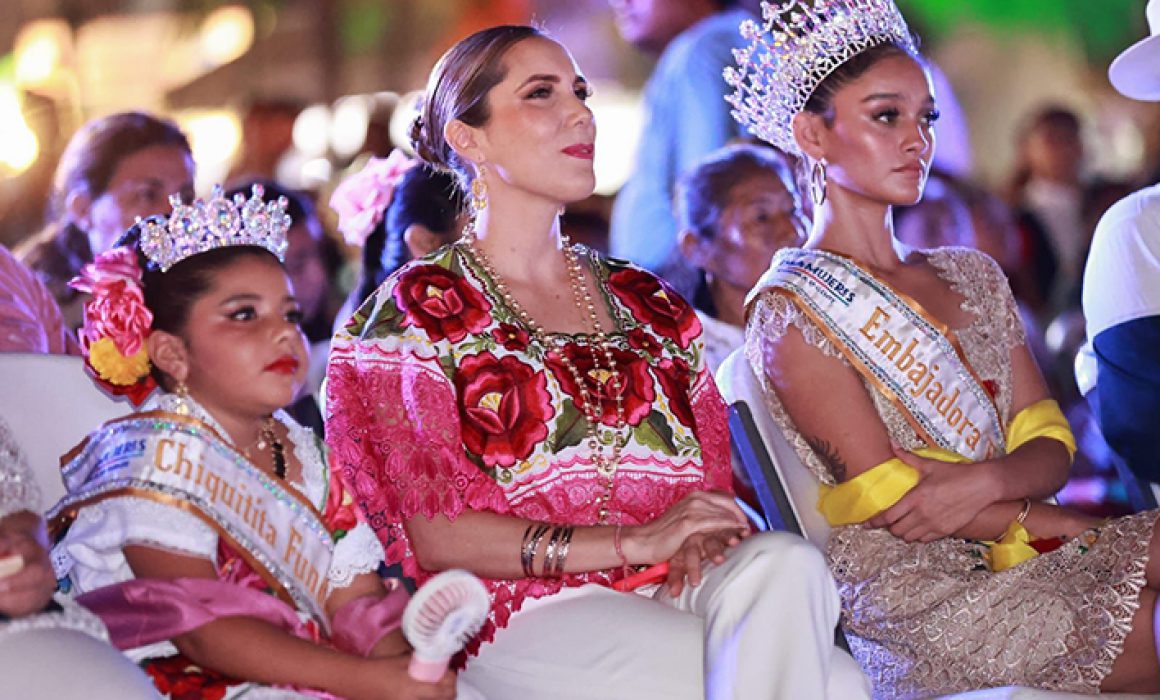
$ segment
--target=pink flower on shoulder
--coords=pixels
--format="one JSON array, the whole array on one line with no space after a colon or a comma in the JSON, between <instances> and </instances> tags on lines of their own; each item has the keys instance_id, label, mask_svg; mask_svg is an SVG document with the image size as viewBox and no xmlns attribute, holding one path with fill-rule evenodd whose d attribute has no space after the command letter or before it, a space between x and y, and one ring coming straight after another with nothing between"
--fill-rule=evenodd
<instances>
[{"instance_id":1,"label":"pink flower on shoulder","mask_svg":"<svg viewBox=\"0 0 1160 700\"><path fill-rule=\"evenodd\" d=\"M339 217L338 227L348 245L362 247L370 234L382 219L386 209L392 201L394 191L403 175L418 163L396 149L386 158L371 158L360 172L347 178L335 188L329 204Z\"/></svg>"}]
</instances>

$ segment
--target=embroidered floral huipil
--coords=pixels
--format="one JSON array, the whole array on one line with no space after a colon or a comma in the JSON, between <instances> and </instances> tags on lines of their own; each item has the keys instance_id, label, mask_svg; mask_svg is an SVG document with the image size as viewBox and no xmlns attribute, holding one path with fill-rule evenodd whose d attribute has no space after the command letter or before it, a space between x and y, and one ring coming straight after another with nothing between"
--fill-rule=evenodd
<instances>
[{"instance_id":1,"label":"embroidered floral huipil","mask_svg":"<svg viewBox=\"0 0 1160 700\"><path fill-rule=\"evenodd\" d=\"M575 375L565 367L564 355L576 366L597 409L599 439L608 455L613 439L623 443L607 523L639 524L653 520L691 491L732 489L725 407L703 362L700 324L693 309L653 275L627 263L605 259L578 247L579 260L595 274L600 292L595 303L605 303L615 323L611 348L621 380L618 388L601 361L597 366L587 335L550 334L547 348L534 340L465 246L456 243L401 268L366 302L334 340L329 363L327 436L341 471L386 547L388 563L402 563L404 572L421 583L431 575L419 567L403 524L415 515L455 518L468 508L547 522L585 525L598 523L598 498L606 492L606 480L597 474ZM470 649L490 640L527 598L552 594L564 586L612 582L621 572L608 570L551 579L485 580L492 596L491 617ZM625 428L617 430L616 392L620 393Z\"/></svg>"}]
</instances>

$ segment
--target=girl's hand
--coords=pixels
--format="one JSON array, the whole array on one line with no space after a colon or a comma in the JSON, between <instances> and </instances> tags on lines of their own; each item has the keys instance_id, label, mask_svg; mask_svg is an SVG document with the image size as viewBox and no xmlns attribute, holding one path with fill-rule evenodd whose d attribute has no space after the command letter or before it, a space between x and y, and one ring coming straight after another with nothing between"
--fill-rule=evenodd
<instances>
[{"instance_id":1,"label":"girl's hand","mask_svg":"<svg viewBox=\"0 0 1160 700\"><path fill-rule=\"evenodd\" d=\"M950 536L972 522L981 511L996 501L996 490L984 469L984 463L968 464L953 464L924 458L909 452L892 443L894 455L920 472L920 482L892 507L866 522L871 527L886 528L897 537L909 542L929 542Z\"/></svg>"},{"instance_id":2,"label":"girl's hand","mask_svg":"<svg viewBox=\"0 0 1160 700\"><path fill-rule=\"evenodd\" d=\"M630 564L652 564L672 559L692 534L731 531L742 538L750 533L747 519L731 496L717 492L693 492L674 505L660 517L648 524L623 528L623 549Z\"/></svg>"},{"instance_id":3,"label":"girl's hand","mask_svg":"<svg viewBox=\"0 0 1160 700\"><path fill-rule=\"evenodd\" d=\"M688 537L674 556L669 559L669 569L667 583L669 594L674 597L680 594L686 583L691 587L699 586L702 581L702 568L707 561L718 565L725 561L727 551L741 542L743 533L737 528L713 532L692 534Z\"/></svg>"},{"instance_id":4,"label":"girl's hand","mask_svg":"<svg viewBox=\"0 0 1160 700\"><path fill-rule=\"evenodd\" d=\"M12 617L20 617L39 612L49 603L57 584L47 550L31 533L13 528L0 528L0 557L19 556L23 559L23 568L15 573L0 579L0 612Z\"/></svg>"},{"instance_id":5,"label":"girl's hand","mask_svg":"<svg viewBox=\"0 0 1160 700\"><path fill-rule=\"evenodd\" d=\"M456 696L456 674L450 670L435 684L413 680L408 673L410 655L401 655L387 658L368 658L362 667L363 671L357 679L351 679L350 687L342 694L350 700L453 700Z\"/></svg>"}]
</instances>

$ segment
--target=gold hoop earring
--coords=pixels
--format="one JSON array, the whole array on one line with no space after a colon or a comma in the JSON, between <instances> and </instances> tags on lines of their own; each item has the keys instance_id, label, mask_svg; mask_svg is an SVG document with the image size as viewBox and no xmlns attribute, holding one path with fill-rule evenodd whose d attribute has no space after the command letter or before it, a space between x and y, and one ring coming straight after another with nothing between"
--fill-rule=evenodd
<instances>
[{"instance_id":1,"label":"gold hoop earring","mask_svg":"<svg viewBox=\"0 0 1160 700\"><path fill-rule=\"evenodd\" d=\"M809 187L811 198L815 205L819 207L825 202L827 191L827 174L825 160L820 160L815 162L811 169L809 183Z\"/></svg>"},{"instance_id":2,"label":"gold hoop earring","mask_svg":"<svg viewBox=\"0 0 1160 700\"><path fill-rule=\"evenodd\" d=\"M485 169L483 165L480 165L477 173L471 184L471 206L474 213L477 214L487 208L488 201L488 196L487 187L484 178Z\"/></svg>"}]
</instances>

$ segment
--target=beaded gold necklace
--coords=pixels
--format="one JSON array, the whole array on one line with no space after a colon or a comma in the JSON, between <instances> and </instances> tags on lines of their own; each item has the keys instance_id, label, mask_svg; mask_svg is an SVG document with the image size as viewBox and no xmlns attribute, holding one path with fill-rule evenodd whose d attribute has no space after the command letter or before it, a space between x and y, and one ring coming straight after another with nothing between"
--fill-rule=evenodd
<instances>
[{"instance_id":1,"label":"beaded gold necklace","mask_svg":"<svg viewBox=\"0 0 1160 700\"><path fill-rule=\"evenodd\" d=\"M610 507L615 485L615 475L619 466L621 447L620 435L626 425L622 399L623 379L612 352L612 344L601 323L594 301L585 284L580 261L567 236L561 232L560 240L569 275L570 285L576 307L588 318L594 342L584 344L592 354L595 373L606 373L614 393L616 412L616 431L606 456L598 431L601 417L599 402L590 395L585 378L565 351L555 352L577 386L580 395L579 408L587 423L587 440L597 472L605 481L605 492L597 499L599 524L607 523L610 512ZM518 302L476 241L473 232L468 230L461 239L463 246L489 277L505 304L530 331L531 337L549 353L553 347L549 334Z\"/></svg>"}]
</instances>

